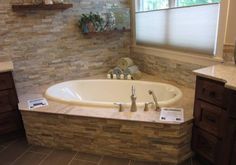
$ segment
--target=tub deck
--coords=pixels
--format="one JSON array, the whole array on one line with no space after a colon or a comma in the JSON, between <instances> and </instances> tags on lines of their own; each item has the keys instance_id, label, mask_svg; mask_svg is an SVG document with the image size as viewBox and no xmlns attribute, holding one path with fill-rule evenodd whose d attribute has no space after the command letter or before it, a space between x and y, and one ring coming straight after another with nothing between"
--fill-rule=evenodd
<instances>
[{"instance_id":1,"label":"tub deck","mask_svg":"<svg viewBox=\"0 0 236 165\"><path fill-rule=\"evenodd\" d=\"M118 109L108 108L83 107L75 105L70 105L58 102L48 100L49 106L32 110L28 110L27 103L28 99L38 98L43 96L43 92L47 89L47 86L41 87L31 91L19 97L20 101L19 108L21 111L27 136L29 143L39 145L59 148L63 148L91 153L110 155L127 158L160 162L163 164L178 164L190 157L192 153L190 148L193 113L194 89L187 88L168 82L180 88L183 93L183 98L173 106L171 106L184 108L184 123L168 122L161 122L159 119L160 113L152 110L144 112L142 108L138 109L138 112L132 113L128 108L123 112L118 112ZM153 81L159 81L153 76L145 75L142 80Z\"/></svg>"}]
</instances>

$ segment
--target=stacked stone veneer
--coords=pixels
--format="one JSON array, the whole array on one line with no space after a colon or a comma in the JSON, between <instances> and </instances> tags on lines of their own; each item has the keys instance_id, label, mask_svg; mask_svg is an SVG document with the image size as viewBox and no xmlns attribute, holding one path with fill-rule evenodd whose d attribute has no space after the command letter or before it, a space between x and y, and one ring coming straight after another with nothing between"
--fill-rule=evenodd
<instances>
[{"instance_id":1,"label":"stacked stone veneer","mask_svg":"<svg viewBox=\"0 0 236 165\"><path fill-rule=\"evenodd\" d=\"M163 79L175 82L181 85L183 85L189 87L194 87L195 81L195 75L193 74L193 70L198 69L203 67L204 66L200 65L189 63L173 60L152 55L145 54L133 53L132 56L136 64L140 67L141 71L142 71L149 74L156 75Z\"/></svg>"},{"instance_id":2,"label":"stacked stone veneer","mask_svg":"<svg viewBox=\"0 0 236 165\"><path fill-rule=\"evenodd\" d=\"M53 84L61 81L81 78L100 74L104 74L111 68L116 65L116 61L121 57L130 55L130 32L93 35L82 35L77 25L80 17L82 13L97 12L106 12L106 8L107 4L116 4L121 8L130 8L130 0L63 0L67 3L73 3L73 8L62 11L58 10L52 11L43 10L43 11L34 10L30 11L13 12L10 5L16 2L25 1L23 0L0 0L0 56L5 55L11 56L14 63L14 77L18 93L21 93L32 87L39 86L45 84Z\"/></svg>"},{"instance_id":3,"label":"stacked stone veneer","mask_svg":"<svg viewBox=\"0 0 236 165\"><path fill-rule=\"evenodd\" d=\"M84 152L109 155L120 157L145 160L161 162L163 164L177 164L191 156L190 143L191 136L192 122L190 121L183 124L177 125L154 123L146 123L140 122L93 118L42 113L21 111L27 136L28 142L31 144L65 149L78 150Z\"/></svg>"},{"instance_id":4,"label":"stacked stone veneer","mask_svg":"<svg viewBox=\"0 0 236 165\"><path fill-rule=\"evenodd\" d=\"M224 48L224 56L223 57L225 62L234 62L234 54L235 46L233 45L225 45Z\"/></svg>"}]
</instances>

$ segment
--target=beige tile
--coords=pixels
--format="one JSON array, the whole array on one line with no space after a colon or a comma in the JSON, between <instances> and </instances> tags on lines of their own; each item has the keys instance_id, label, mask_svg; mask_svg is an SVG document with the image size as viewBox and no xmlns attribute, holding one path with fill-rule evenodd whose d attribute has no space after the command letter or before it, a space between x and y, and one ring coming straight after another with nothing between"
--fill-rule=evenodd
<instances>
[{"instance_id":1,"label":"beige tile","mask_svg":"<svg viewBox=\"0 0 236 165\"><path fill-rule=\"evenodd\" d=\"M88 161L96 163L100 161L102 157L98 155L85 153L77 153L76 157L75 158L75 159Z\"/></svg>"},{"instance_id":2,"label":"beige tile","mask_svg":"<svg viewBox=\"0 0 236 165\"><path fill-rule=\"evenodd\" d=\"M132 165L161 165L157 162L151 162L139 161L135 161L130 164Z\"/></svg>"},{"instance_id":3,"label":"beige tile","mask_svg":"<svg viewBox=\"0 0 236 165\"><path fill-rule=\"evenodd\" d=\"M97 165L97 163L90 162L81 160L74 160L68 165Z\"/></svg>"},{"instance_id":4,"label":"beige tile","mask_svg":"<svg viewBox=\"0 0 236 165\"><path fill-rule=\"evenodd\" d=\"M76 152L70 151L58 150L56 150L52 152L40 165L66 165L71 161L74 156L75 156Z\"/></svg>"},{"instance_id":5,"label":"beige tile","mask_svg":"<svg viewBox=\"0 0 236 165\"><path fill-rule=\"evenodd\" d=\"M130 160L126 159L111 157L109 157L105 156L101 162L100 165L129 165Z\"/></svg>"},{"instance_id":6,"label":"beige tile","mask_svg":"<svg viewBox=\"0 0 236 165\"><path fill-rule=\"evenodd\" d=\"M0 161L3 165L7 165L10 164L20 156L30 147L24 139L20 139L22 140L19 140L11 144L2 152L1 151L0 157Z\"/></svg>"},{"instance_id":7,"label":"beige tile","mask_svg":"<svg viewBox=\"0 0 236 165\"><path fill-rule=\"evenodd\" d=\"M26 152L25 154L16 160L13 164L14 165L38 165L43 159L46 155L42 154L40 154L32 152Z\"/></svg>"},{"instance_id":8,"label":"beige tile","mask_svg":"<svg viewBox=\"0 0 236 165\"><path fill-rule=\"evenodd\" d=\"M53 149L40 146L32 146L29 151L37 153L46 154L47 154L53 150Z\"/></svg>"}]
</instances>

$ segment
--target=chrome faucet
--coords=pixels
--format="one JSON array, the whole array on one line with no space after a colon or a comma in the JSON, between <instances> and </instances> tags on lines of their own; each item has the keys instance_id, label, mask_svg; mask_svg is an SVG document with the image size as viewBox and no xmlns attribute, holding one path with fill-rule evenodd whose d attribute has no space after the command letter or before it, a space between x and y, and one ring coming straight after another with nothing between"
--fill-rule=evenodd
<instances>
[{"instance_id":1,"label":"chrome faucet","mask_svg":"<svg viewBox=\"0 0 236 165\"><path fill-rule=\"evenodd\" d=\"M158 103L157 98L154 92L155 91L150 90L148 91L150 95L152 95L155 105L155 109L156 111L160 110L160 107Z\"/></svg>"},{"instance_id":2,"label":"chrome faucet","mask_svg":"<svg viewBox=\"0 0 236 165\"><path fill-rule=\"evenodd\" d=\"M132 112L136 112L137 110L136 100L137 98L135 95L135 88L133 85L131 91L132 92L131 99L131 107L130 111Z\"/></svg>"}]
</instances>

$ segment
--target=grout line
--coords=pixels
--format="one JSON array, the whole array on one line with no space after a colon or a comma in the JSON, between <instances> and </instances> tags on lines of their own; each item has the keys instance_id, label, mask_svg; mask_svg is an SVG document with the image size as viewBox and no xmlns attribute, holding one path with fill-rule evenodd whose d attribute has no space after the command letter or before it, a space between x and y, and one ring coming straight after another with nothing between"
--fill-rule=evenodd
<instances>
[{"instance_id":1,"label":"grout line","mask_svg":"<svg viewBox=\"0 0 236 165\"><path fill-rule=\"evenodd\" d=\"M3 147L1 151L0 149L0 153L7 149L8 147L17 141L18 140L14 140L10 142L6 145L0 145Z\"/></svg>"},{"instance_id":2,"label":"grout line","mask_svg":"<svg viewBox=\"0 0 236 165\"><path fill-rule=\"evenodd\" d=\"M68 165L70 165L71 164L74 159L75 161L76 154L77 156L78 151L77 151L70 161L69 160Z\"/></svg>"},{"instance_id":3,"label":"grout line","mask_svg":"<svg viewBox=\"0 0 236 165\"><path fill-rule=\"evenodd\" d=\"M23 157L32 147L31 145L30 147L29 147L19 156L11 163L9 164L13 165L17 162L16 161Z\"/></svg>"},{"instance_id":4,"label":"grout line","mask_svg":"<svg viewBox=\"0 0 236 165\"><path fill-rule=\"evenodd\" d=\"M102 155L101 158L97 164L97 165L101 165L101 163L104 157L104 155Z\"/></svg>"},{"instance_id":5,"label":"grout line","mask_svg":"<svg viewBox=\"0 0 236 165\"><path fill-rule=\"evenodd\" d=\"M53 151L51 151L40 161L38 165L42 164L44 160L46 160L50 155L51 154L53 153L54 149L51 150Z\"/></svg>"}]
</instances>

